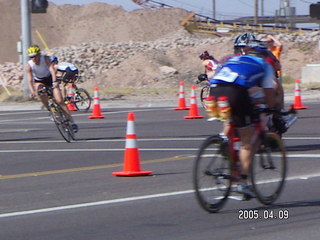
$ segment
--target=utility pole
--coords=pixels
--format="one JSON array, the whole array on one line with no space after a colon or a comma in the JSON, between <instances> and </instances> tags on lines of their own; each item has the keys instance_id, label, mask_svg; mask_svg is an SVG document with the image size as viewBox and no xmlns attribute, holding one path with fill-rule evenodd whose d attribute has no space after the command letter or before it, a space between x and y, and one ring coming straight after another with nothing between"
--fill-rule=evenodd
<instances>
[{"instance_id":1,"label":"utility pole","mask_svg":"<svg viewBox=\"0 0 320 240\"><path fill-rule=\"evenodd\" d=\"M254 4L255 13L254 14L254 24L256 24L257 26L258 22L258 0L253 0L255 1Z\"/></svg>"},{"instance_id":2,"label":"utility pole","mask_svg":"<svg viewBox=\"0 0 320 240\"><path fill-rule=\"evenodd\" d=\"M213 15L213 19L216 19L216 5L215 0L212 0L212 5Z\"/></svg>"},{"instance_id":3,"label":"utility pole","mask_svg":"<svg viewBox=\"0 0 320 240\"><path fill-rule=\"evenodd\" d=\"M29 0L20 0L21 8L21 33L22 49L22 53L23 73L23 91L25 96L28 96L29 90L27 78L26 70L27 60L28 62L27 50L30 45L31 41L31 25L30 16L31 18L30 11L30 4Z\"/></svg>"},{"instance_id":4,"label":"utility pole","mask_svg":"<svg viewBox=\"0 0 320 240\"><path fill-rule=\"evenodd\" d=\"M260 4L261 13L261 17L265 16L264 15L264 0L261 0L261 6Z\"/></svg>"}]
</instances>

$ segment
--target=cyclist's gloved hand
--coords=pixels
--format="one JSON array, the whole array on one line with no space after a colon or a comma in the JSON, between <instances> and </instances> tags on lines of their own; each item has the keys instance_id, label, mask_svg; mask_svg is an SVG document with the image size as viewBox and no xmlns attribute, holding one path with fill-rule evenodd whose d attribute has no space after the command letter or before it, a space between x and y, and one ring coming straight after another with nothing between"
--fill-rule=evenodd
<instances>
[{"instance_id":1,"label":"cyclist's gloved hand","mask_svg":"<svg viewBox=\"0 0 320 240\"><path fill-rule=\"evenodd\" d=\"M200 74L198 77L198 79L201 83L201 81L205 81L209 79L208 78L207 74Z\"/></svg>"}]
</instances>

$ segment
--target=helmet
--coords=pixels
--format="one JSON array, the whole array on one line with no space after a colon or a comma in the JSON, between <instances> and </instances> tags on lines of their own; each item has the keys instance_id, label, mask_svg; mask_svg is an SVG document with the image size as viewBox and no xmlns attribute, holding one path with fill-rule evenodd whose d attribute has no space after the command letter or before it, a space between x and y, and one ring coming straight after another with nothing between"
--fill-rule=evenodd
<instances>
[{"instance_id":1,"label":"helmet","mask_svg":"<svg viewBox=\"0 0 320 240\"><path fill-rule=\"evenodd\" d=\"M210 53L209 55L208 51L206 51L202 52L199 56L200 59L203 60L211 58L210 57Z\"/></svg>"},{"instance_id":2,"label":"helmet","mask_svg":"<svg viewBox=\"0 0 320 240\"><path fill-rule=\"evenodd\" d=\"M234 47L243 47L247 46L248 43L253 40L256 40L256 38L253 33L247 32L249 33L244 33L237 36L234 42Z\"/></svg>"},{"instance_id":3,"label":"helmet","mask_svg":"<svg viewBox=\"0 0 320 240\"><path fill-rule=\"evenodd\" d=\"M267 50L268 48L267 44L264 42L260 40L258 40L254 39L256 40L251 40L247 45L248 47L256 49Z\"/></svg>"},{"instance_id":4,"label":"helmet","mask_svg":"<svg viewBox=\"0 0 320 240\"><path fill-rule=\"evenodd\" d=\"M247 46L250 50L251 48L250 52L254 52L253 53L266 55L268 51L268 47L266 43L260 40L253 40L249 42Z\"/></svg>"},{"instance_id":5,"label":"helmet","mask_svg":"<svg viewBox=\"0 0 320 240\"><path fill-rule=\"evenodd\" d=\"M56 56L52 56L51 58L50 56L50 61L52 62L57 61L58 63L58 58Z\"/></svg>"},{"instance_id":6,"label":"helmet","mask_svg":"<svg viewBox=\"0 0 320 240\"><path fill-rule=\"evenodd\" d=\"M39 54L41 53L41 51L39 47L40 46L34 45L30 46L27 50L27 53L29 57L34 57Z\"/></svg>"}]
</instances>

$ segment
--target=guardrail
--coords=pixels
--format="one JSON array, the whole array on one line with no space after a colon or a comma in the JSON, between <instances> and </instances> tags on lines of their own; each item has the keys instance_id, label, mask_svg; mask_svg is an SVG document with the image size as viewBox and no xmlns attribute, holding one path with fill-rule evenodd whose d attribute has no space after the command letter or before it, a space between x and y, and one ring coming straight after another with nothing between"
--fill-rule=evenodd
<instances>
[{"instance_id":1,"label":"guardrail","mask_svg":"<svg viewBox=\"0 0 320 240\"><path fill-rule=\"evenodd\" d=\"M283 26L279 26L262 24L252 24L230 23L220 22L214 19L207 18L207 20L203 20L204 16L199 15L192 12L179 23L183 26L189 31L194 32L204 33L221 34L232 34L240 32L247 32L247 31L259 33L263 33L267 34L268 33L272 34L283 33L302 33L306 32L319 31L319 29L301 28L295 28Z\"/></svg>"}]
</instances>

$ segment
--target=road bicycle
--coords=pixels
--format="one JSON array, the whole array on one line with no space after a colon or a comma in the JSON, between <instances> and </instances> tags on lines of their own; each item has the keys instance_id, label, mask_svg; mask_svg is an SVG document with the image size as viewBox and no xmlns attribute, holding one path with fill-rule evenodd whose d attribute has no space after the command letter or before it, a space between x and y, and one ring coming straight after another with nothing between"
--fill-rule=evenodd
<instances>
[{"instance_id":1,"label":"road bicycle","mask_svg":"<svg viewBox=\"0 0 320 240\"><path fill-rule=\"evenodd\" d=\"M74 130L73 132L72 124L68 118L65 112L61 107L59 104L57 104L53 96L52 88L50 87L44 86L37 91L41 95L47 95L48 99L48 103L50 114L58 130L61 135L65 140L65 141L70 142L75 139Z\"/></svg>"},{"instance_id":2,"label":"road bicycle","mask_svg":"<svg viewBox=\"0 0 320 240\"><path fill-rule=\"evenodd\" d=\"M231 123L227 136L219 135L210 136L203 142L198 151L193 169L193 182L197 201L203 209L211 213L216 213L224 206L229 196L236 188L235 184L239 183L240 179L240 169L239 150L240 140L237 136L236 127ZM268 131L263 128L261 122L254 123L254 135L256 138L255 145L253 149L257 149L251 162L249 178L251 182L253 190L258 200L263 204L268 205L273 203L279 196L283 188L285 181L287 169L286 150L283 142L277 133ZM291 115L295 116L296 112L293 108L288 111L282 112L266 108L264 109L254 109L257 114L265 113L270 114Z\"/></svg>"},{"instance_id":3,"label":"road bicycle","mask_svg":"<svg viewBox=\"0 0 320 240\"><path fill-rule=\"evenodd\" d=\"M87 111L91 108L92 99L90 95L86 89L82 88L78 88L77 83L81 83L81 76L77 75L75 75L73 79L69 80L63 80L63 78L62 77L57 79L58 81L63 82L68 86L68 91L71 91L71 98L68 93L65 98L65 103L68 104L74 104L77 110L82 111Z\"/></svg>"},{"instance_id":4,"label":"road bicycle","mask_svg":"<svg viewBox=\"0 0 320 240\"><path fill-rule=\"evenodd\" d=\"M202 82L202 86L204 82L205 85L201 88L200 95L200 101L202 106L206 111L208 107L207 107L205 99L210 96L210 84L208 80L204 81L198 81L200 80L196 81L197 84L201 84Z\"/></svg>"}]
</instances>

